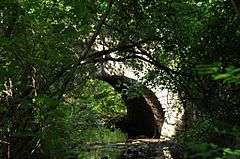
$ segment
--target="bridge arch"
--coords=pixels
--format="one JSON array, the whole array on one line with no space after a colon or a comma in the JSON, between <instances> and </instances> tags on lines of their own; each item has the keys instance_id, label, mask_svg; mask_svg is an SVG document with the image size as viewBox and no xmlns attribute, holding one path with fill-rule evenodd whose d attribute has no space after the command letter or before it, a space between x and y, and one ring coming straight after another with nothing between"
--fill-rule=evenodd
<instances>
[{"instance_id":1,"label":"bridge arch","mask_svg":"<svg viewBox=\"0 0 240 159\"><path fill-rule=\"evenodd\" d=\"M108 83L117 91L121 94L127 110L127 114L125 118L116 123L116 127L120 128L124 132L128 133L128 138L136 138L140 137L155 138L160 138L161 132L162 127L164 122L164 111L158 99L152 91L148 88L144 86L136 80L124 76L110 75L105 75L103 76L99 76L98 79L102 80Z\"/></svg>"},{"instance_id":2,"label":"bridge arch","mask_svg":"<svg viewBox=\"0 0 240 159\"><path fill-rule=\"evenodd\" d=\"M154 113L152 112L155 120L159 134L164 140L171 139L175 135L177 130L181 129L182 124L182 120L184 113L184 108L181 102L179 94L167 86L163 84L159 85L155 85L154 87L146 85L140 85L143 83L145 75L146 75L151 67L148 63L143 63L142 68L139 70L133 68L122 62L109 61L99 65L99 69L96 75L103 79L102 80L107 82L115 88L115 90L125 92L123 91L128 90L127 92L139 93L143 100L148 104L152 105L156 105L160 108L163 113ZM157 112L157 107L154 106L150 109ZM164 114L164 122L161 120L163 119L161 114ZM121 78L121 80L112 80L112 79ZM122 87L116 87L120 84L121 85L122 83ZM126 86L132 89L125 88ZM123 82L117 82L122 80ZM132 88L136 88L133 91ZM146 90L141 93L142 90ZM154 131L157 129L154 127ZM151 130L153 129L152 125ZM147 98L145 97L150 96ZM136 105L138 104L133 104Z\"/></svg>"}]
</instances>

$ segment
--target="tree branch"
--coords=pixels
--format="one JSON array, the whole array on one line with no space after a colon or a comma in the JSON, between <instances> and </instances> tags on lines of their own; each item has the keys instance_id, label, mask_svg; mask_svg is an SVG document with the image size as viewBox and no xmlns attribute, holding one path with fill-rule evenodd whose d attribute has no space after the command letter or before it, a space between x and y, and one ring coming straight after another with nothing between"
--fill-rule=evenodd
<instances>
[{"instance_id":1,"label":"tree branch","mask_svg":"<svg viewBox=\"0 0 240 159\"><path fill-rule=\"evenodd\" d=\"M122 62L126 62L126 60L133 59L138 59L148 63L158 68L158 69L166 71L167 73L171 75L174 74L178 75L182 74L178 72L174 70L173 70L166 66L156 61L153 61L149 59L143 57L135 54L136 55L130 55L125 57L117 58L108 57L95 59L91 60L85 63L89 63L104 62L109 61Z\"/></svg>"},{"instance_id":2,"label":"tree branch","mask_svg":"<svg viewBox=\"0 0 240 159\"><path fill-rule=\"evenodd\" d=\"M83 52L83 57L81 58L85 59L86 56L89 52L92 46L100 32L101 29L106 20L106 19L110 12L113 2L113 0L109 0L108 5L107 11L102 15L101 20L98 25L95 32L91 38L90 39L88 43L87 42L87 46L86 48Z\"/></svg>"},{"instance_id":3,"label":"tree branch","mask_svg":"<svg viewBox=\"0 0 240 159\"><path fill-rule=\"evenodd\" d=\"M88 58L96 58L101 57L105 55L109 55L111 53L118 51L123 51L139 46L142 44L150 42L162 40L162 38L156 37L151 37L153 38L145 39L135 42L131 42L133 43L123 45L123 44L117 46L113 48L107 49L109 50L96 51L93 53L85 57Z\"/></svg>"}]
</instances>

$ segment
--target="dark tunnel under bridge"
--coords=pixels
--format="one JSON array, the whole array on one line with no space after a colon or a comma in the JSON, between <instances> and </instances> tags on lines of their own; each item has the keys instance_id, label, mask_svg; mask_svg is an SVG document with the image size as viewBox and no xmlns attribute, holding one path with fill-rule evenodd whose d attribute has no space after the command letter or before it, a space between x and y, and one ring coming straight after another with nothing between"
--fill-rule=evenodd
<instances>
[{"instance_id":1,"label":"dark tunnel under bridge","mask_svg":"<svg viewBox=\"0 0 240 159\"><path fill-rule=\"evenodd\" d=\"M164 112L162 107L155 94L148 88L144 86L137 81L133 79L124 76L110 75L105 75L97 78L108 83L117 91L121 93L122 97L127 109L127 113L126 117L116 123L115 124L117 128L128 134L128 138L136 138L140 137L151 138L160 138L161 132L162 127L164 122Z\"/></svg>"}]
</instances>

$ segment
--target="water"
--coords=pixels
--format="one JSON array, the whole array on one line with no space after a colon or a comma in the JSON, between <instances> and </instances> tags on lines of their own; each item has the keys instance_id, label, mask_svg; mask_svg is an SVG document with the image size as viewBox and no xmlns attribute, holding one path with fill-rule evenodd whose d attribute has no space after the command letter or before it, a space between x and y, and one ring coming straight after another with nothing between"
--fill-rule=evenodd
<instances>
[{"instance_id":1,"label":"water","mask_svg":"<svg viewBox=\"0 0 240 159\"><path fill-rule=\"evenodd\" d=\"M168 147L169 146L164 143L156 142L151 142L150 140L152 139L145 139L149 141L146 142L141 141L137 140L134 140L129 143L116 143L101 145L92 145L82 150L82 151L78 157L80 159L137 159L167 159L172 159L172 157Z\"/></svg>"},{"instance_id":2,"label":"water","mask_svg":"<svg viewBox=\"0 0 240 159\"><path fill-rule=\"evenodd\" d=\"M173 144L165 138L163 139L134 139L136 140L127 139L127 136L117 129L113 131L106 129L94 129L89 131L85 135L85 145L83 145L78 149L76 153L73 153L79 155L76 157L75 155L74 159L131 159L172 159L172 148L170 153L169 147L172 147Z\"/></svg>"}]
</instances>

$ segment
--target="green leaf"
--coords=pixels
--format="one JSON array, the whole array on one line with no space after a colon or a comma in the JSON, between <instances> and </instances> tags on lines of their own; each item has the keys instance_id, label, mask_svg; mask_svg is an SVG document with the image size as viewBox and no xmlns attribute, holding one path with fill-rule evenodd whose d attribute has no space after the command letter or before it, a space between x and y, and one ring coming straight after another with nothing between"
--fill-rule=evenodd
<instances>
[{"instance_id":1,"label":"green leaf","mask_svg":"<svg viewBox=\"0 0 240 159\"><path fill-rule=\"evenodd\" d=\"M225 79L231 77L231 74L227 73L223 74L216 75L214 76L214 80L220 80Z\"/></svg>"}]
</instances>

